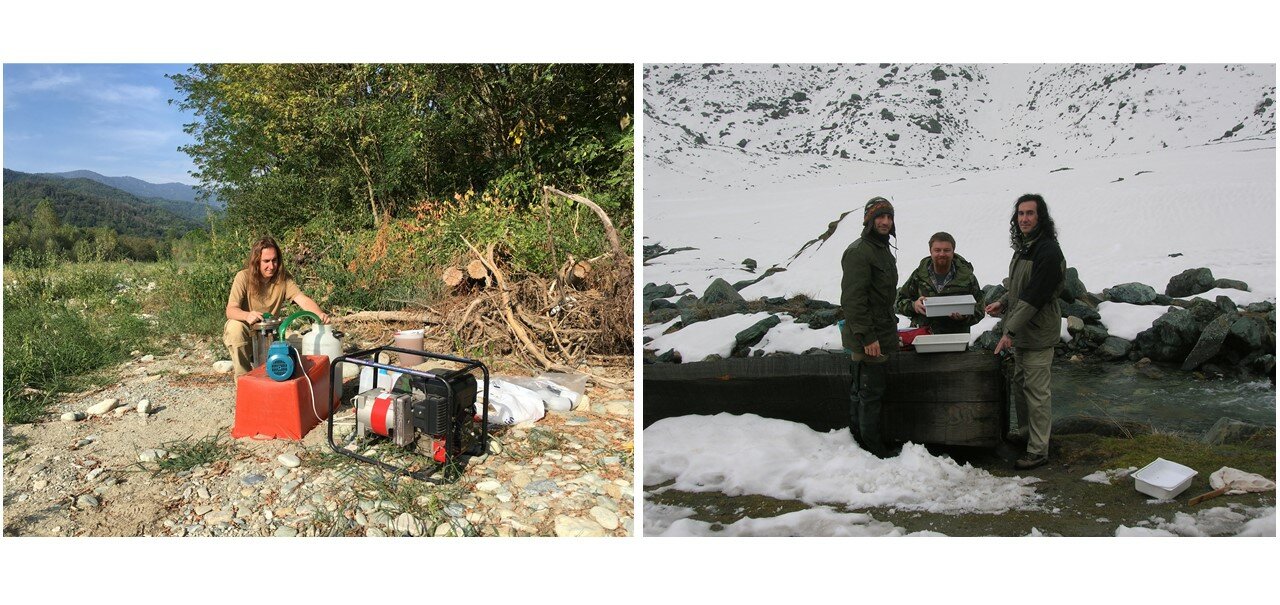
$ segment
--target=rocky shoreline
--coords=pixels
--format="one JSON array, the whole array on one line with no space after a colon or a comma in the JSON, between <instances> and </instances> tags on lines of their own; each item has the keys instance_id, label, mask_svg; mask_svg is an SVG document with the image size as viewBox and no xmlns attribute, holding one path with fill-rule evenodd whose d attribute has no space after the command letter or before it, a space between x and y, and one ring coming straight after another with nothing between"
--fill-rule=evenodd
<instances>
[{"instance_id":1,"label":"rocky shoreline","mask_svg":"<svg viewBox=\"0 0 1280 605\"><path fill-rule=\"evenodd\" d=\"M633 535L633 391L589 387L590 406L567 412L550 412L539 422L495 429L489 455L472 460L456 483L436 485L394 476L331 451L321 424L301 441L230 439L229 428L235 416L233 379L212 368L212 358L177 351L170 355L140 356L118 368L120 380L111 386L67 398L48 422L5 426L4 532L6 536L622 536ZM630 383L631 366L615 365L604 368L610 377ZM348 420L349 410L338 414L337 423Z\"/></svg>"}]
</instances>

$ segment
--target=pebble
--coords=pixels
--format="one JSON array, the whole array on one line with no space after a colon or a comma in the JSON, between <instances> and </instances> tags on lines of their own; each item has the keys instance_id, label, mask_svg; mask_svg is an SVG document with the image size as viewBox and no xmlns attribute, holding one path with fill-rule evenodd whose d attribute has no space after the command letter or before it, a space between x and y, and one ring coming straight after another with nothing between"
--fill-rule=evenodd
<instances>
[{"instance_id":1,"label":"pebble","mask_svg":"<svg viewBox=\"0 0 1280 605\"><path fill-rule=\"evenodd\" d=\"M103 415L115 408L119 401L118 399L110 398L102 401L88 408L85 413L89 415Z\"/></svg>"},{"instance_id":2,"label":"pebble","mask_svg":"<svg viewBox=\"0 0 1280 605\"><path fill-rule=\"evenodd\" d=\"M206 526L207 525L230 524L234 518L231 510L222 509L213 511L205 515L203 520Z\"/></svg>"},{"instance_id":3,"label":"pebble","mask_svg":"<svg viewBox=\"0 0 1280 605\"><path fill-rule=\"evenodd\" d=\"M557 537L601 537L606 535L603 527L598 523L591 520L567 516L568 515L560 515L555 518L554 525L554 530Z\"/></svg>"},{"instance_id":4,"label":"pebble","mask_svg":"<svg viewBox=\"0 0 1280 605\"><path fill-rule=\"evenodd\" d=\"M194 508L192 512L197 516L203 516L210 512L214 511L214 507L209 505L202 505Z\"/></svg>"},{"instance_id":5,"label":"pebble","mask_svg":"<svg viewBox=\"0 0 1280 605\"><path fill-rule=\"evenodd\" d=\"M286 453L278 456L277 459L282 465L288 468L296 468L301 465L301 461L299 457L293 454Z\"/></svg>"},{"instance_id":6,"label":"pebble","mask_svg":"<svg viewBox=\"0 0 1280 605\"><path fill-rule=\"evenodd\" d=\"M115 409L113 414L117 417L122 417L131 410L127 407L122 406Z\"/></svg>"},{"instance_id":7,"label":"pebble","mask_svg":"<svg viewBox=\"0 0 1280 605\"><path fill-rule=\"evenodd\" d=\"M154 355L149 354L140 358L140 363L152 363L155 359Z\"/></svg>"},{"instance_id":8,"label":"pebble","mask_svg":"<svg viewBox=\"0 0 1280 605\"><path fill-rule=\"evenodd\" d=\"M139 462L153 462L163 458L169 454L166 450L156 448L154 449L147 449L142 451L139 455Z\"/></svg>"},{"instance_id":9,"label":"pebble","mask_svg":"<svg viewBox=\"0 0 1280 605\"><path fill-rule=\"evenodd\" d=\"M532 482L525 486L524 491L528 493L537 494L552 493L564 491L552 480L548 479L544 479Z\"/></svg>"},{"instance_id":10,"label":"pebble","mask_svg":"<svg viewBox=\"0 0 1280 605\"><path fill-rule=\"evenodd\" d=\"M616 401L614 402L610 402L605 405L605 411L609 414L617 416L633 416L632 408L633 408L632 402L628 401Z\"/></svg>"},{"instance_id":11,"label":"pebble","mask_svg":"<svg viewBox=\"0 0 1280 605\"><path fill-rule=\"evenodd\" d=\"M86 418L86 414L82 412L66 412L59 417L62 422L74 422L82 420Z\"/></svg>"},{"instance_id":12,"label":"pebble","mask_svg":"<svg viewBox=\"0 0 1280 605\"><path fill-rule=\"evenodd\" d=\"M215 361L212 367L216 373L231 373L234 368L233 362L226 360ZM347 365L354 365L352 364L344 364Z\"/></svg>"},{"instance_id":13,"label":"pebble","mask_svg":"<svg viewBox=\"0 0 1280 605\"><path fill-rule=\"evenodd\" d=\"M366 537L386 537L385 532L375 527L368 527L365 533ZM343 365L349 365L348 363Z\"/></svg>"},{"instance_id":14,"label":"pebble","mask_svg":"<svg viewBox=\"0 0 1280 605\"><path fill-rule=\"evenodd\" d=\"M136 407L137 411L140 415L147 416L155 411L149 399L143 399L138 402Z\"/></svg>"},{"instance_id":15,"label":"pebble","mask_svg":"<svg viewBox=\"0 0 1280 605\"><path fill-rule=\"evenodd\" d=\"M246 476L241 479L241 483L245 485L251 486L256 485L264 481L265 477L259 474L251 474Z\"/></svg>"},{"instance_id":16,"label":"pebble","mask_svg":"<svg viewBox=\"0 0 1280 605\"><path fill-rule=\"evenodd\" d=\"M399 515L394 522L394 527L395 531L401 534L407 533L412 536L422 536L425 532L425 528L422 522L412 515L406 512Z\"/></svg>"},{"instance_id":17,"label":"pebble","mask_svg":"<svg viewBox=\"0 0 1280 605\"><path fill-rule=\"evenodd\" d=\"M100 506L100 503L98 499L92 495L85 494L80 496L76 500L76 508L83 509L96 508Z\"/></svg>"},{"instance_id":18,"label":"pebble","mask_svg":"<svg viewBox=\"0 0 1280 605\"><path fill-rule=\"evenodd\" d=\"M501 488L502 484L495 480L485 480L476 484L476 489L485 492L496 492Z\"/></svg>"},{"instance_id":19,"label":"pebble","mask_svg":"<svg viewBox=\"0 0 1280 605\"><path fill-rule=\"evenodd\" d=\"M275 531L273 535L276 537L295 537L299 534L297 530L291 527L283 526Z\"/></svg>"},{"instance_id":20,"label":"pebble","mask_svg":"<svg viewBox=\"0 0 1280 605\"><path fill-rule=\"evenodd\" d=\"M584 416L574 416L569 418L566 422L567 425L572 426L578 426L585 425L590 423L590 419Z\"/></svg>"},{"instance_id":21,"label":"pebble","mask_svg":"<svg viewBox=\"0 0 1280 605\"><path fill-rule=\"evenodd\" d=\"M207 500L211 498L211 494L206 487L201 486L197 491L196 494L199 498L203 500Z\"/></svg>"},{"instance_id":22,"label":"pebble","mask_svg":"<svg viewBox=\"0 0 1280 605\"><path fill-rule=\"evenodd\" d=\"M91 482L95 480L104 472L106 468L100 467L91 471L87 474L85 478L86 482Z\"/></svg>"},{"instance_id":23,"label":"pebble","mask_svg":"<svg viewBox=\"0 0 1280 605\"><path fill-rule=\"evenodd\" d=\"M274 476L277 480L281 479L290 473L290 469L282 467L275 469Z\"/></svg>"},{"instance_id":24,"label":"pebble","mask_svg":"<svg viewBox=\"0 0 1280 605\"><path fill-rule=\"evenodd\" d=\"M605 530L612 531L616 529L619 525L619 520L617 515L613 512L602 506L594 506L589 512L592 518L602 526Z\"/></svg>"},{"instance_id":25,"label":"pebble","mask_svg":"<svg viewBox=\"0 0 1280 605\"><path fill-rule=\"evenodd\" d=\"M289 482L282 486L280 490L280 495L285 496L289 495L301 485L303 481L302 479L296 479Z\"/></svg>"}]
</instances>

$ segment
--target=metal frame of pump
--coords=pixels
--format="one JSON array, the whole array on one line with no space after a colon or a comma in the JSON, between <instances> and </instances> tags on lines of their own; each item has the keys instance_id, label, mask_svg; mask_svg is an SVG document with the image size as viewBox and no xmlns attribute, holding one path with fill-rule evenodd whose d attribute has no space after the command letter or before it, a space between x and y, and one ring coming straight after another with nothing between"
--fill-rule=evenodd
<instances>
[{"instance_id":1,"label":"metal frame of pump","mask_svg":"<svg viewBox=\"0 0 1280 605\"><path fill-rule=\"evenodd\" d=\"M398 474L434 484L452 483L462 475L454 450L460 450L458 425L460 419L455 417L453 401L454 395L453 388L448 380L426 371L380 363L374 360L384 351L413 355L464 364L456 373L468 373L478 368L483 374L480 431L480 439L472 450L459 452L458 456L484 454L489 448L488 419L490 376L487 366L477 360L391 346L383 346L338 357L331 365L331 384L339 385L342 375L339 368L342 363L350 363L375 369L374 385L377 384L376 370L386 370L443 384L447 400L445 420L446 430L443 462L436 462L429 468L423 471L414 471L389 464L340 447L334 440L334 414L330 413L327 419L327 439L330 446L335 452ZM442 477L430 476L443 469Z\"/></svg>"}]
</instances>

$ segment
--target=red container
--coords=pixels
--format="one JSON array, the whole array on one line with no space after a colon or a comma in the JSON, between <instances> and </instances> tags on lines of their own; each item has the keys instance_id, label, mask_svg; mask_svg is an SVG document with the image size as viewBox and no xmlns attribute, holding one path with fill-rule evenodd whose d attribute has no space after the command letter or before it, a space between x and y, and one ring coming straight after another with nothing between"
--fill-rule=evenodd
<instances>
[{"instance_id":1,"label":"red container","mask_svg":"<svg viewBox=\"0 0 1280 605\"><path fill-rule=\"evenodd\" d=\"M330 384L330 361L325 355L303 355L303 366L311 381L311 387L302 375L283 381L275 381L265 375L265 366L260 366L237 379L235 422L232 431L232 438L252 437L260 439L277 438L300 440L313 428L329 416L334 401Z\"/></svg>"}]
</instances>

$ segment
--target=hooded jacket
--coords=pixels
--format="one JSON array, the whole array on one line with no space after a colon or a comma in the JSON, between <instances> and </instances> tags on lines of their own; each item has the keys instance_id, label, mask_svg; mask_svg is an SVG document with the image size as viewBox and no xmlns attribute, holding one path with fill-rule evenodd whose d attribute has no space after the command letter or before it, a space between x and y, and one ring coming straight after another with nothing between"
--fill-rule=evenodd
<instances>
[{"instance_id":1,"label":"hooded jacket","mask_svg":"<svg viewBox=\"0 0 1280 605\"><path fill-rule=\"evenodd\" d=\"M1004 312L1003 333L1011 338L1015 347L1030 349L1041 349L1055 346L1061 339L1061 315L1058 299L1065 287L1066 263L1057 240L1036 233L1022 239L1022 244L1014 254L1010 264L1010 276L1004 283L1008 291L1000 300Z\"/></svg>"},{"instance_id":2,"label":"hooded jacket","mask_svg":"<svg viewBox=\"0 0 1280 605\"><path fill-rule=\"evenodd\" d=\"M952 263L956 276L939 291L931 276L932 257L925 257L898 291L895 309L897 313L910 318L913 326L927 326L936 334L968 333L970 327L980 321L985 315L982 303L983 298L980 284L975 276L972 264L959 254L955 254ZM972 295L976 301L972 314L953 321L950 317L927 317L916 313L911 303L921 297L956 296L965 294Z\"/></svg>"},{"instance_id":3,"label":"hooded jacket","mask_svg":"<svg viewBox=\"0 0 1280 605\"><path fill-rule=\"evenodd\" d=\"M848 246L842 256L841 304L845 321L841 334L843 346L851 351L860 351L872 342L879 340L883 355L898 348L897 321L893 308L897 278L896 260L890 251L888 238L879 236L869 224L864 229L860 238Z\"/></svg>"}]
</instances>

